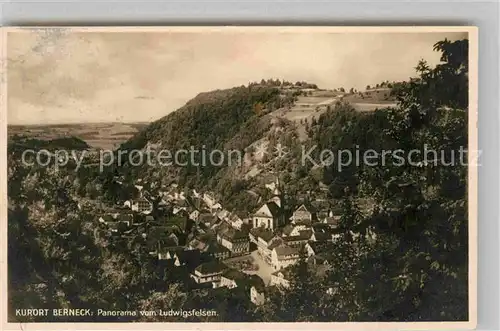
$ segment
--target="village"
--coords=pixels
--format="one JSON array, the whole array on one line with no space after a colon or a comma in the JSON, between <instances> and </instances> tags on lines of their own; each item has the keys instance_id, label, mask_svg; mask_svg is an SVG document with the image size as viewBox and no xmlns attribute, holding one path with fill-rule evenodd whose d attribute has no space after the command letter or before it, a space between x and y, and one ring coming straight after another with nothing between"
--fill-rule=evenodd
<instances>
[{"instance_id":1,"label":"village","mask_svg":"<svg viewBox=\"0 0 500 331\"><path fill-rule=\"evenodd\" d=\"M165 273L174 274L173 270L192 288L239 288L244 290L255 305L260 305L265 301L266 291L271 287L276 287L285 292L290 286L290 268L302 259L322 273L327 270L332 260L331 248L339 236L336 230L341 213L339 209L319 201L311 203L302 203L292 208L293 212L288 219L283 211L283 196L279 189L279 181L265 186L272 192L272 198L264 203L250 217L240 218L237 213L225 209L212 192L203 193L192 190L187 194L176 184L171 184L169 188L154 196L141 185L136 185L140 195L136 198L128 200L96 217L100 234L112 238L140 238L149 255Z\"/></svg>"}]
</instances>

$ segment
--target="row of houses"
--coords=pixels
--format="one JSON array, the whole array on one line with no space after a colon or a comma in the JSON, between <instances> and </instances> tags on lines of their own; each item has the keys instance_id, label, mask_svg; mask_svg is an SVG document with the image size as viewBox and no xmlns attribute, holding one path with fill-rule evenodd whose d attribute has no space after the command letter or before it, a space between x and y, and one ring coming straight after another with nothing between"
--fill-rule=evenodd
<instances>
[{"instance_id":1,"label":"row of houses","mask_svg":"<svg viewBox=\"0 0 500 331\"><path fill-rule=\"evenodd\" d=\"M251 302L257 305L263 304L265 300L265 285L261 278L255 275L248 275L240 271L231 268L219 261L212 261L206 263L200 264L191 274L192 279L198 284L211 284L211 288L216 288L227 287L228 289L241 288L248 292Z\"/></svg>"}]
</instances>

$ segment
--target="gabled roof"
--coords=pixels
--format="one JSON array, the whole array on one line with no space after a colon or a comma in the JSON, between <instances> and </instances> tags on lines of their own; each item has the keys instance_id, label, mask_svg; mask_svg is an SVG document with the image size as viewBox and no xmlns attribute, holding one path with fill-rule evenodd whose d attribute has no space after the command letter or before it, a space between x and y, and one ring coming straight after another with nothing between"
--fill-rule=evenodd
<instances>
[{"instance_id":1,"label":"gabled roof","mask_svg":"<svg viewBox=\"0 0 500 331\"><path fill-rule=\"evenodd\" d=\"M250 233L256 238L262 238L265 242L269 242L274 236L274 234L269 230L263 227L257 227L259 228L254 228L250 230Z\"/></svg>"},{"instance_id":2,"label":"gabled roof","mask_svg":"<svg viewBox=\"0 0 500 331\"><path fill-rule=\"evenodd\" d=\"M314 235L315 238L318 242L331 240L332 238L332 237L331 233L323 232L315 232Z\"/></svg>"},{"instance_id":3,"label":"gabled roof","mask_svg":"<svg viewBox=\"0 0 500 331\"><path fill-rule=\"evenodd\" d=\"M274 248L279 246L283 244L283 239L279 237L276 237L272 239L268 246L269 251L270 250L273 250Z\"/></svg>"},{"instance_id":4,"label":"gabled roof","mask_svg":"<svg viewBox=\"0 0 500 331\"><path fill-rule=\"evenodd\" d=\"M288 280L289 280L292 274L292 270L290 266L284 268L273 273L271 274L273 275L281 278L281 275L283 275L283 279Z\"/></svg>"},{"instance_id":5,"label":"gabled roof","mask_svg":"<svg viewBox=\"0 0 500 331\"><path fill-rule=\"evenodd\" d=\"M254 215L260 217L258 216L265 217L278 217L280 214L280 207L273 201L269 202L268 202L261 207Z\"/></svg>"},{"instance_id":6,"label":"gabled roof","mask_svg":"<svg viewBox=\"0 0 500 331\"><path fill-rule=\"evenodd\" d=\"M327 233L331 234L332 232L332 231L329 225L324 223L316 223L312 224L312 229L314 233L323 232L323 233Z\"/></svg>"},{"instance_id":7,"label":"gabled roof","mask_svg":"<svg viewBox=\"0 0 500 331\"><path fill-rule=\"evenodd\" d=\"M314 252L315 254L319 254L324 252L331 251L335 248L335 244L331 242L309 242L308 244Z\"/></svg>"},{"instance_id":8,"label":"gabled roof","mask_svg":"<svg viewBox=\"0 0 500 331\"><path fill-rule=\"evenodd\" d=\"M211 226L219 222L220 221L218 217L215 215L210 214L212 213L201 213L198 218L198 221L203 223L207 223Z\"/></svg>"},{"instance_id":9,"label":"gabled roof","mask_svg":"<svg viewBox=\"0 0 500 331\"><path fill-rule=\"evenodd\" d=\"M231 253L230 250L223 246L217 243L218 242L214 242L209 244L205 251L208 253L215 254L223 254L225 253L229 254Z\"/></svg>"},{"instance_id":10,"label":"gabled roof","mask_svg":"<svg viewBox=\"0 0 500 331\"><path fill-rule=\"evenodd\" d=\"M159 250L160 253L165 254L169 252L172 253L181 251L185 250L185 247L183 246L163 246L165 247L161 247Z\"/></svg>"},{"instance_id":11,"label":"gabled roof","mask_svg":"<svg viewBox=\"0 0 500 331\"><path fill-rule=\"evenodd\" d=\"M201 258L201 252L198 250L182 250L184 251L180 251L176 252L177 257L182 265L186 264L192 266L196 265L200 262Z\"/></svg>"},{"instance_id":12,"label":"gabled roof","mask_svg":"<svg viewBox=\"0 0 500 331\"><path fill-rule=\"evenodd\" d=\"M114 219L111 215L107 214L108 215L104 215L100 217L106 222L113 222L114 220Z\"/></svg>"},{"instance_id":13,"label":"gabled roof","mask_svg":"<svg viewBox=\"0 0 500 331\"><path fill-rule=\"evenodd\" d=\"M249 240L249 238L247 234L242 231L234 229L229 229L229 230L222 234L222 236L226 239L230 241L245 240L243 239Z\"/></svg>"},{"instance_id":14,"label":"gabled roof","mask_svg":"<svg viewBox=\"0 0 500 331\"><path fill-rule=\"evenodd\" d=\"M141 198L135 199L134 198L133 203L138 202L146 202L151 204L151 202L147 199L143 197L139 197Z\"/></svg>"},{"instance_id":15,"label":"gabled roof","mask_svg":"<svg viewBox=\"0 0 500 331\"><path fill-rule=\"evenodd\" d=\"M284 235L288 236L289 235L293 232L294 226L290 224L289 224L285 226L282 231Z\"/></svg>"},{"instance_id":16,"label":"gabled roof","mask_svg":"<svg viewBox=\"0 0 500 331\"><path fill-rule=\"evenodd\" d=\"M207 262L202 264L198 266L195 270L201 273L202 274L210 274L221 273L225 271L228 267L223 263L219 261L210 261L212 262Z\"/></svg>"},{"instance_id":17,"label":"gabled roof","mask_svg":"<svg viewBox=\"0 0 500 331\"><path fill-rule=\"evenodd\" d=\"M295 211L296 212L309 212L310 214L310 210L304 205L306 204L303 204L299 206Z\"/></svg>"},{"instance_id":18,"label":"gabled roof","mask_svg":"<svg viewBox=\"0 0 500 331\"><path fill-rule=\"evenodd\" d=\"M244 273L238 270L230 268L230 269L225 270L222 275L224 277L228 279L235 280L240 280L248 278L246 277L248 276Z\"/></svg>"},{"instance_id":19,"label":"gabled roof","mask_svg":"<svg viewBox=\"0 0 500 331\"><path fill-rule=\"evenodd\" d=\"M274 248L278 257L279 260L280 258L281 257L289 256L293 255L297 255L299 254L299 250L284 244Z\"/></svg>"}]
</instances>

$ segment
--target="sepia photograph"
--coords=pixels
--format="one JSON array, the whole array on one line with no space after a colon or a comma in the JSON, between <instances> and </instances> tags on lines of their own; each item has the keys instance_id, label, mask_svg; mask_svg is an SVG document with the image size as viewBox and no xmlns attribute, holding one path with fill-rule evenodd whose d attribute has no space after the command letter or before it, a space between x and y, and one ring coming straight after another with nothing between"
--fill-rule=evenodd
<instances>
[{"instance_id":1,"label":"sepia photograph","mask_svg":"<svg viewBox=\"0 0 500 331\"><path fill-rule=\"evenodd\" d=\"M53 329L65 323L88 325L157 325L180 322L191 328L227 324L261 328L254 323L306 322L326 328L355 325L376 329L376 323L424 323L428 328L470 326L476 321L477 225L477 168L481 160L477 145L477 31L476 27L245 27L85 28L39 27L3 29L2 100L6 180L2 192L2 258L6 263L5 313L8 324L41 323Z\"/></svg>"}]
</instances>

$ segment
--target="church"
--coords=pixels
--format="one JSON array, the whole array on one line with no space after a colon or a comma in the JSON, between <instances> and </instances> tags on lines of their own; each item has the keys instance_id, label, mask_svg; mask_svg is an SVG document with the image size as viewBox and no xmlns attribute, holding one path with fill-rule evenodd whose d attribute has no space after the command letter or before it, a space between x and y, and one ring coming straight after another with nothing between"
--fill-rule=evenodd
<instances>
[{"instance_id":1,"label":"church","mask_svg":"<svg viewBox=\"0 0 500 331\"><path fill-rule=\"evenodd\" d=\"M280 224L282 213L281 199L279 197L275 197L266 203L253 214L252 220L254 228L261 227L274 231Z\"/></svg>"}]
</instances>

